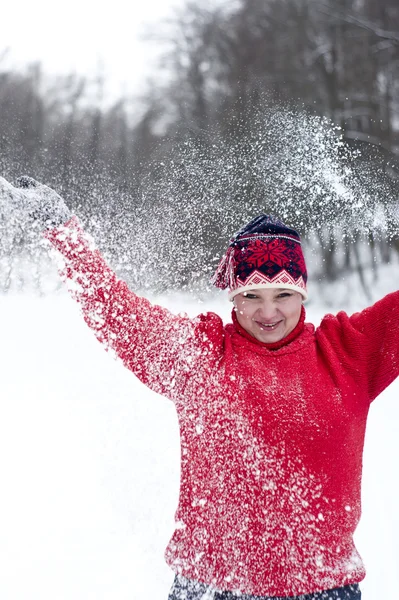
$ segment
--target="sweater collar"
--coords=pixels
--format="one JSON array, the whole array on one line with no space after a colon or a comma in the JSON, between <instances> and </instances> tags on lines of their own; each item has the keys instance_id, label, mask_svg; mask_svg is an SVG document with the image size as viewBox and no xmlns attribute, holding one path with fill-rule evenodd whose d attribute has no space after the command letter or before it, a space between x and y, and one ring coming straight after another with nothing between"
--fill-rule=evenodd
<instances>
[{"instance_id":1,"label":"sweater collar","mask_svg":"<svg viewBox=\"0 0 399 600\"><path fill-rule=\"evenodd\" d=\"M299 320L297 324L293 330L285 337L278 341L273 343L268 343L262 342L258 340L253 336L246 331L239 323L237 317L236 312L233 308L232 314L232 318L234 326L239 334L244 337L251 342L261 347L265 348L269 350L277 350L285 346L286 346L294 340L301 334L304 329L304 325L306 313L303 305L302 307L301 314Z\"/></svg>"}]
</instances>

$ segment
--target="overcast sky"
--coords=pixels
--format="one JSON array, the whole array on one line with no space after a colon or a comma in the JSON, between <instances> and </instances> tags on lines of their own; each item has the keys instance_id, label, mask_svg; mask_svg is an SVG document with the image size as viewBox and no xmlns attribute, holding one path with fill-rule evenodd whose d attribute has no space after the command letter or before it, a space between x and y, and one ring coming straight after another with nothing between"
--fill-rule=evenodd
<instances>
[{"instance_id":1,"label":"overcast sky","mask_svg":"<svg viewBox=\"0 0 399 600\"><path fill-rule=\"evenodd\" d=\"M76 72L91 76L96 74L101 63L106 77L108 91L118 97L124 94L134 94L140 87L142 83L151 73L156 54L154 43L140 41L140 37L145 31L147 26L155 26L173 12L175 8L185 4L185 0L109 0L105 2L90 0L70 0L66 2L58 3L53 0L7 0L1 8L0 58L8 47L7 53L0 63L0 69L7 67L23 68L27 63L39 60L43 65L44 72L51 74Z\"/></svg>"}]
</instances>

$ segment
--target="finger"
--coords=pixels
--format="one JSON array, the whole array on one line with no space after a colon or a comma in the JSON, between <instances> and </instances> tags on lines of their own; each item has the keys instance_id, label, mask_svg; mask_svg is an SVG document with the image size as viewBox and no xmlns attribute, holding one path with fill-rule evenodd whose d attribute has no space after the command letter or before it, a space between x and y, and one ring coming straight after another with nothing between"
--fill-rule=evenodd
<instances>
[{"instance_id":1,"label":"finger","mask_svg":"<svg viewBox=\"0 0 399 600\"><path fill-rule=\"evenodd\" d=\"M15 186L19 188L30 188L39 187L41 184L39 182L32 178L28 176L20 176L16 181Z\"/></svg>"},{"instance_id":2,"label":"finger","mask_svg":"<svg viewBox=\"0 0 399 600\"><path fill-rule=\"evenodd\" d=\"M19 195L21 194L21 191L17 190L16 189L12 184L2 177L0 177L0 192L2 196L8 196L10 197L16 194Z\"/></svg>"},{"instance_id":3,"label":"finger","mask_svg":"<svg viewBox=\"0 0 399 600\"><path fill-rule=\"evenodd\" d=\"M0 183L2 187L7 188L12 188L13 186L4 178L0 176Z\"/></svg>"},{"instance_id":4,"label":"finger","mask_svg":"<svg viewBox=\"0 0 399 600\"><path fill-rule=\"evenodd\" d=\"M6 206L10 207L23 206L25 201L25 197L24 192L20 189L18 189L1 176L0 178L0 204L2 207Z\"/></svg>"}]
</instances>

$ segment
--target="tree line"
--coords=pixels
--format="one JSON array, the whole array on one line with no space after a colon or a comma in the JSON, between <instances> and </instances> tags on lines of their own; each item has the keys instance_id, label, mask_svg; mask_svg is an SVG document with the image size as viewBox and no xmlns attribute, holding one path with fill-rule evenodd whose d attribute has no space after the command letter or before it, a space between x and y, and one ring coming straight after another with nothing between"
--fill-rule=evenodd
<instances>
[{"instance_id":1,"label":"tree line","mask_svg":"<svg viewBox=\"0 0 399 600\"><path fill-rule=\"evenodd\" d=\"M356 268L361 276L365 264L387 262L398 247L396 213L399 183L399 4L394 0L239 0L206 8L189 1L169 22L162 35L154 30L147 43L163 43L160 74L138 99L122 98L104 109L102 99L106 82L101 76L94 82L74 74L50 80L37 63L23 73L3 68L0 54L0 167L3 175L12 179L25 172L56 187L99 240L101 246L127 280L143 288L202 288L234 230L260 211L276 213L300 231L317 260L317 276L333 280ZM11 274L13 257L32 250L33 241L16 235L12 252L8 251ZM374 225L376 210L384 224L379 234Z\"/></svg>"}]
</instances>

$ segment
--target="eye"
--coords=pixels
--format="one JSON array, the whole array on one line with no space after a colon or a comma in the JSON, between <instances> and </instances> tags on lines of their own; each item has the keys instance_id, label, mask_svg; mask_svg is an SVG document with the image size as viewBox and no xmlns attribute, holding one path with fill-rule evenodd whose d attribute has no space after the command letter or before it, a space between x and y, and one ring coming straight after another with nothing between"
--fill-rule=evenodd
<instances>
[{"instance_id":1,"label":"eye","mask_svg":"<svg viewBox=\"0 0 399 600\"><path fill-rule=\"evenodd\" d=\"M276 296L277 298L282 299L287 298L292 296L293 294L289 292L282 292Z\"/></svg>"},{"instance_id":2,"label":"eye","mask_svg":"<svg viewBox=\"0 0 399 600\"><path fill-rule=\"evenodd\" d=\"M244 292L243 296L248 299L256 299L259 297L256 294L248 292Z\"/></svg>"}]
</instances>

